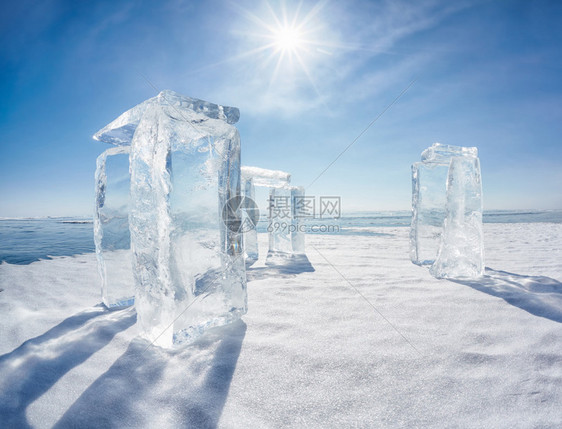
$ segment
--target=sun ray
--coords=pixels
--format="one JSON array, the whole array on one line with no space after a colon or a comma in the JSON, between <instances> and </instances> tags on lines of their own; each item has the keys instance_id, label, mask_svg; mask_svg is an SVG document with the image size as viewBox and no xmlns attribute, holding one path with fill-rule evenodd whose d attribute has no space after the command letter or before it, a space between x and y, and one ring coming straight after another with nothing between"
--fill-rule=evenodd
<instances>
[{"instance_id":1,"label":"sun ray","mask_svg":"<svg viewBox=\"0 0 562 429\"><path fill-rule=\"evenodd\" d=\"M403 55L386 49L354 43L342 43L333 38L325 37L325 29L317 18L329 0L320 0L304 13L303 8L304 1L300 0L290 14L284 1L279 2L279 9L277 13L269 1L264 1L265 14L261 17L233 2L231 6L254 27L253 29L235 30L230 33L249 39L251 43L261 43L256 47L211 64L190 71L189 75L229 63L246 60L255 57L259 60L256 68L262 70L271 65L272 61L276 59L269 85L276 80L285 64L288 72L295 74L299 71L294 67L296 62L302 73L311 84L314 80L313 75L314 65L324 58L328 58L338 53L346 53L362 51L388 55ZM314 84L314 89L318 93L318 87ZM269 55L263 56L268 51Z\"/></svg>"},{"instance_id":2,"label":"sun ray","mask_svg":"<svg viewBox=\"0 0 562 429\"><path fill-rule=\"evenodd\" d=\"M320 96L318 85L314 77L319 62L333 55L332 50L339 49L330 44L331 37L326 38L324 31L328 31L319 18L321 11L326 4L328 0L320 0L310 8L301 0L295 6L292 10L288 9L286 2L282 0L273 7L271 2L266 0L260 12L250 11L233 2L231 5L250 25L245 24L245 30L231 30L231 34L240 36L249 43L248 50L190 72L198 72L233 62L245 62L251 65L250 58L256 58L253 67L258 74L271 73L267 85L268 92L275 85L287 85L287 90L304 89L307 84L313 89L316 95Z\"/></svg>"},{"instance_id":3,"label":"sun ray","mask_svg":"<svg viewBox=\"0 0 562 429\"><path fill-rule=\"evenodd\" d=\"M301 0L298 4L294 14L293 19L291 24L293 27L297 27L298 26L299 18L300 13L303 2Z\"/></svg>"},{"instance_id":4,"label":"sun ray","mask_svg":"<svg viewBox=\"0 0 562 429\"><path fill-rule=\"evenodd\" d=\"M296 53L296 57L307 77L309 82L313 88L316 93L317 97L321 95L319 90L307 66L301 57L299 53Z\"/></svg>"},{"instance_id":5,"label":"sun ray","mask_svg":"<svg viewBox=\"0 0 562 429\"><path fill-rule=\"evenodd\" d=\"M275 26L269 26L268 30L269 28L270 32L273 28L273 30L276 28L282 27L283 24L282 24L277 15L273 9L268 1L266 1L266 5L271 15L275 22ZM282 1L282 8L284 3Z\"/></svg>"},{"instance_id":6,"label":"sun ray","mask_svg":"<svg viewBox=\"0 0 562 429\"><path fill-rule=\"evenodd\" d=\"M284 54L284 52L282 52L280 56L279 54L278 60L269 83L268 90L269 90L275 81L277 77L280 67L281 63L282 65Z\"/></svg>"}]
</instances>

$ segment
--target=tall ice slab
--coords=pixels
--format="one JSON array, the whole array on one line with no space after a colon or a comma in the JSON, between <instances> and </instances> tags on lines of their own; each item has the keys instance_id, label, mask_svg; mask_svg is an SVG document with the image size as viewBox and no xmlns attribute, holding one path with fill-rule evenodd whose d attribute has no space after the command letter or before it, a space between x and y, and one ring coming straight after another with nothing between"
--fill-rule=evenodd
<instances>
[{"instance_id":1,"label":"tall ice slab","mask_svg":"<svg viewBox=\"0 0 562 429\"><path fill-rule=\"evenodd\" d=\"M453 157L450 164L447 183L447 198L446 213L439 251L436 260L430 269L430 273L437 278L476 278L484 275L484 253L482 219L482 188L479 158L471 156Z\"/></svg>"},{"instance_id":2,"label":"tall ice slab","mask_svg":"<svg viewBox=\"0 0 562 429\"><path fill-rule=\"evenodd\" d=\"M431 265L430 271L436 277L459 278L472 278L480 276L483 272L482 203L482 188L480 166L476 147L459 147L436 143L422 153L422 161L412 164L412 222L410 234L410 255L412 262L422 265Z\"/></svg>"},{"instance_id":3,"label":"tall ice slab","mask_svg":"<svg viewBox=\"0 0 562 429\"><path fill-rule=\"evenodd\" d=\"M269 250L268 257L285 256L296 255L305 253L305 230L300 218L298 217L295 209L299 199L304 197L304 188L300 187L288 186L290 187L276 188L270 189L268 221L269 243Z\"/></svg>"},{"instance_id":4,"label":"tall ice slab","mask_svg":"<svg viewBox=\"0 0 562 429\"><path fill-rule=\"evenodd\" d=\"M247 228L243 228L243 245L245 258L249 261L257 261L259 257L259 250L256 224L250 226ZM244 197L255 201L255 192L254 179L251 177L245 177L242 173L242 179L243 193ZM247 214L243 213L244 217L248 218ZM246 218L243 222L243 226L246 220ZM259 220L259 213L258 218Z\"/></svg>"},{"instance_id":5,"label":"tall ice slab","mask_svg":"<svg viewBox=\"0 0 562 429\"><path fill-rule=\"evenodd\" d=\"M94 217L94 239L99 272L101 279L102 301L109 308L125 307L134 304L134 287L132 265L132 257L128 217L129 209L129 190L130 186L129 165L129 147L113 147L105 151L98 157L95 176L96 196L96 203Z\"/></svg>"},{"instance_id":6,"label":"tall ice slab","mask_svg":"<svg viewBox=\"0 0 562 429\"><path fill-rule=\"evenodd\" d=\"M225 324L237 319L247 312L246 282L241 233L230 223L240 223L241 217L239 211L224 219L221 215L227 200L241 196L240 165L240 138L237 130L232 124L238 120L239 109L221 106L177 94L171 91L163 91L158 96L148 100L126 112L95 135L96 139L119 145L130 145L131 176L129 222L133 255L133 266L137 320L141 335L156 344L167 347L175 343L191 342L209 328Z\"/></svg>"}]
</instances>

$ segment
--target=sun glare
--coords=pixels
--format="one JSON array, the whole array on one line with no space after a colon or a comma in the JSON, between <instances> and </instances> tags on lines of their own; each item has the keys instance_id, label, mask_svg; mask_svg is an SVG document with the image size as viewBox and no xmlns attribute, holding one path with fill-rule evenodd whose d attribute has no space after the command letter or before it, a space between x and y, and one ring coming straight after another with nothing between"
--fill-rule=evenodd
<instances>
[{"instance_id":1,"label":"sun glare","mask_svg":"<svg viewBox=\"0 0 562 429\"><path fill-rule=\"evenodd\" d=\"M301 35L298 30L289 27L285 27L280 29L275 32L275 45L279 50L292 52L293 51L298 50L302 43Z\"/></svg>"},{"instance_id":2,"label":"sun glare","mask_svg":"<svg viewBox=\"0 0 562 429\"><path fill-rule=\"evenodd\" d=\"M320 1L311 7L305 14L302 10L304 0L293 10L288 10L283 0L279 0L280 8L276 11L267 0L264 3L265 8L258 14L242 8L240 10L251 26L240 33L249 37L254 41L254 47L237 55L234 59L245 60L252 56L260 59L257 65L260 70L273 70L269 83L270 87L280 77L283 81L300 82L300 78L304 75L314 90L318 93L312 71L321 54L328 54L325 38L320 36L320 32L323 27L318 16L326 2Z\"/></svg>"}]
</instances>

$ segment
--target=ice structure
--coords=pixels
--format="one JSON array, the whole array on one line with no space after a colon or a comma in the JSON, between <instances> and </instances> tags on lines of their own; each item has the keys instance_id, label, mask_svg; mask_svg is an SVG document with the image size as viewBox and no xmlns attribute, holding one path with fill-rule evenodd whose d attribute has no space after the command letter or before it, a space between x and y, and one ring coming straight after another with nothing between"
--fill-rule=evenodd
<instances>
[{"instance_id":1,"label":"ice structure","mask_svg":"<svg viewBox=\"0 0 562 429\"><path fill-rule=\"evenodd\" d=\"M290 185L291 175L285 172L277 170L270 170L258 167L242 166L241 169L242 179L247 180L252 179L254 186L262 187L275 188L286 187Z\"/></svg>"},{"instance_id":2,"label":"ice structure","mask_svg":"<svg viewBox=\"0 0 562 429\"><path fill-rule=\"evenodd\" d=\"M246 281L241 232L231 226L241 223L241 216L238 210L224 222L220 215L226 202L241 195L240 168L240 139L237 129L233 125L239 118L238 108L225 107L179 95L171 91L163 91L159 95L140 104L123 114L96 134L95 139L118 145L130 145L130 167L131 175L129 221L133 254L133 266L137 320L141 335L157 345L168 347L175 343L190 342L202 334L206 329L228 323L241 317L247 310Z\"/></svg>"},{"instance_id":3,"label":"ice structure","mask_svg":"<svg viewBox=\"0 0 562 429\"><path fill-rule=\"evenodd\" d=\"M128 216L130 179L129 172L129 147L116 147L105 150L98 158L95 176L96 192L96 203L94 219L94 238L101 280L102 298L103 303L109 308L131 306L134 302L134 289Z\"/></svg>"},{"instance_id":4,"label":"ice structure","mask_svg":"<svg viewBox=\"0 0 562 429\"><path fill-rule=\"evenodd\" d=\"M268 258L277 255L296 255L305 253L305 233L304 228L294 210L295 198L304 197L304 189L300 187L291 187L290 182L291 178L290 174L282 171L265 169L256 167L243 166L241 170L245 195L255 200L255 187L264 187L269 189L268 225L269 239L269 247ZM257 232L255 228L244 232L245 252L248 260L257 260L259 255L257 243Z\"/></svg>"},{"instance_id":5,"label":"ice structure","mask_svg":"<svg viewBox=\"0 0 562 429\"><path fill-rule=\"evenodd\" d=\"M268 257L286 256L303 254L305 253L304 244L304 226L297 215L295 210L298 199L304 197L304 188L291 186L293 187L273 188L270 191L268 221L269 241L269 250Z\"/></svg>"},{"instance_id":6,"label":"ice structure","mask_svg":"<svg viewBox=\"0 0 562 429\"><path fill-rule=\"evenodd\" d=\"M422 265L431 265L430 270L431 274L439 278L476 278L482 275L484 270L482 220L482 187L479 161L476 147L458 147L436 143L422 153L422 161L412 164L412 204L413 214L410 235L410 255L412 262Z\"/></svg>"},{"instance_id":7,"label":"ice structure","mask_svg":"<svg viewBox=\"0 0 562 429\"><path fill-rule=\"evenodd\" d=\"M453 157L450 164L447 185L447 209L438 257L430 269L430 273L438 278L478 278L484 274L484 255L482 217L482 189L479 158L466 157Z\"/></svg>"},{"instance_id":8,"label":"ice structure","mask_svg":"<svg viewBox=\"0 0 562 429\"><path fill-rule=\"evenodd\" d=\"M243 185L244 195L255 201L255 187L277 188L281 188L290 186L290 181L291 177L289 173L277 170L269 170L258 167L242 166L241 173ZM244 242L245 256L250 262L255 261L259 258L259 252L257 238L257 228L247 228L244 232Z\"/></svg>"},{"instance_id":9,"label":"ice structure","mask_svg":"<svg viewBox=\"0 0 562 429\"><path fill-rule=\"evenodd\" d=\"M256 261L259 257L259 253L257 237L257 221L248 227L243 229L243 239L244 257L250 261ZM248 198L255 202L255 187L252 178L245 178L242 176L243 195ZM247 221L244 218L243 224ZM258 212L258 218L259 216L259 210Z\"/></svg>"}]
</instances>

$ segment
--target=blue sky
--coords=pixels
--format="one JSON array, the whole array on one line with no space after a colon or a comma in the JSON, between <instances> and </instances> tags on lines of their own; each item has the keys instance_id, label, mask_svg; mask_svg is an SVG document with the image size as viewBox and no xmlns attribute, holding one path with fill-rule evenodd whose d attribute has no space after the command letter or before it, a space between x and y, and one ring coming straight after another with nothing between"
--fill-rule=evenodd
<instances>
[{"instance_id":1,"label":"blue sky","mask_svg":"<svg viewBox=\"0 0 562 429\"><path fill-rule=\"evenodd\" d=\"M93 180L96 157L109 146L90 139L94 133L125 110L157 93L144 78L160 89L172 89L183 94L241 108L242 163L292 172L293 183L306 186L414 79L414 85L307 191L308 195L340 195L344 211L409 209L411 195L410 164L418 160L422 150L435 142L479 148L482 167L485 209L561 209L562 199L562 2L554 1L390 1L252 2L240 1L84 2L48 1L3 2L0 8L0 148L0 216L89 215L93 210ZM294 29L296 42L291 49L281 49L276 36L282 27Z\"/></svg>"}]
</instances>

